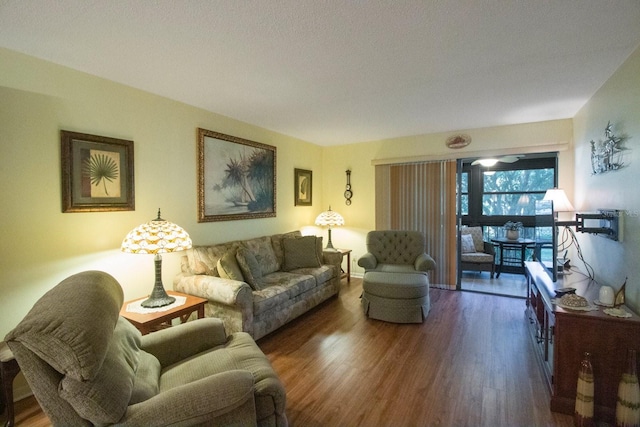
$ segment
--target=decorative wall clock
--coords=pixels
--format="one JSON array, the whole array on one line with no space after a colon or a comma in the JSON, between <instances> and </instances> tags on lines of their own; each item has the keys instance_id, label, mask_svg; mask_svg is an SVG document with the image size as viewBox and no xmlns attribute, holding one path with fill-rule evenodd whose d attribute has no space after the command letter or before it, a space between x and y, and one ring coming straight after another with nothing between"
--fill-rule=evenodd
<instances>
[{"instance_id":1,"label":"decorative wall clock","mask_svg":"<svg viewBox=\"0 0 640 427\"><path fill-rule=\"evenodd\" d=\"M471 141L471 136L464 134L460 134L449 137L446 141L446 146L451 149L459 149L465 147L469 145Z\"/></svg>"},{"instance_id":2,"label":"decorative wall clock","mask_svg":"<svg viewBox=\"0 0 640 427\"><path fill-rule=\"evenodd\" d=\"M345 203L347 206L351 205L351 199L353 194L350 182L350 177L351 171L347 169L346 174L347 179L346 188L344 194L345 200L346 198Z\"/></svg>"}]
</instances>

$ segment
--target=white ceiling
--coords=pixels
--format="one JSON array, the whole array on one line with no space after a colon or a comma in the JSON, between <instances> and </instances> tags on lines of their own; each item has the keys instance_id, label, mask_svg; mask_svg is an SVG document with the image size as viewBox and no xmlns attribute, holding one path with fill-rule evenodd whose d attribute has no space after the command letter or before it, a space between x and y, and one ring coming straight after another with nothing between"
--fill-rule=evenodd
<instances>
[{"instance_id":1,"label":"white ceiling","mask_svg":"<svg viewBox=\"0 0 640 427\"><path fill-rule=\"evenodd\" d=\"M332 145L431 133L572 117L640 44L640 0L627 0L287 0L0 0L0 46L15 50L317 144Z\"/></svg>"}]
</instances>

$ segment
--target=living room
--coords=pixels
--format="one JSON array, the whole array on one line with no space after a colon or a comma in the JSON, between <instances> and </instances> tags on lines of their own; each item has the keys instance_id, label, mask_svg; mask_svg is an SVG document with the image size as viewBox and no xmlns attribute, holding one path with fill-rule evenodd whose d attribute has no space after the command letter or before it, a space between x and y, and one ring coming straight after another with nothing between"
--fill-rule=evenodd
<instances>
[{"instance_id":1,"label":"living room","mask_svg":"<svg viewBox=\"0 0 640 427\"><path fill-rule=\"evenodd\" d=\"M134 226L154 218L160 206L164 217L188 230L195 244L210 244L295 230L326 236L326 230L313 226L316 216L330 206L344 216L346 225L331 231L335 246L353 249L352 261L364 254L366 232L375 228L375 163L408 160L436 160L465 156L529 153L539 151L559 151L559 186L564 188L578 210L587 212L603 207L625 211L624 239L618 243L587 234L578 236L585 257L594 268L597 281L617 288L627 277L626 304L640 313L640 198L634 184L638 179L636 142L640 136L640 50L638 46L572 118L485 127L453 129L449 131L323 146L280 133L5 48L0 48L0 151L6 164L0 170L3 205L0 215L6 240L1 249L0 288L0 337L12 329L40 296L70 274L92 269L107 271L121 283L127 300L146 294L154 280L151 261L120 252L121 240ZM227 222L201 223L197 221L197 167L196 144L197 128L203 128L277 147L277 213L276 217ZM119 212L61 213L60 129L133 140L135 149L135 210ZM630 160L627 168L601 175L593 175L590 162L591 140L600 140L609 121L619 133L629 136ZM313 170L313 205L294 207L294 168ZM180 255L165 256L163 274L167 288L180 269ZM472 136L472 144L461 150L446 149L445 140L460 131ZM344 205L345 170L350 170L354 195L351 206ZM18 398L28 392L24 384L15 392ZM354 275L363 274L354 262Z\"/></svg>"}]
</instances>

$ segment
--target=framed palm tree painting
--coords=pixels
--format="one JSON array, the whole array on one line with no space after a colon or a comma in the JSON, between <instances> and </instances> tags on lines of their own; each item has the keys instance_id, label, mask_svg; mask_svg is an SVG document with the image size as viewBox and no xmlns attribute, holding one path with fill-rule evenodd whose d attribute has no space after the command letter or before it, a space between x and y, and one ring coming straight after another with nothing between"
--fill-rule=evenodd
<instances>
[{"instance_id":1,"label":"framed palm tree painting","mask_svg":"<svg viewBox=\"0 0 640 427\"><path fill-rule=\"evenodd\" d=\"M134 158L133 141L61 130L62 197L62 212L95 212L135 210L134 185Z\"/></svg>"},{"instance_id":2,"label":"framed palm tree painting","mask_svg":"<svg viewBox=\"0 0 640 427\"><path fill-rule=\"evenodd\" d=\"M197 144L198 168L198 222L205 222L276 217L276 147L199 128Z\"/></svg>"}]
</instances>

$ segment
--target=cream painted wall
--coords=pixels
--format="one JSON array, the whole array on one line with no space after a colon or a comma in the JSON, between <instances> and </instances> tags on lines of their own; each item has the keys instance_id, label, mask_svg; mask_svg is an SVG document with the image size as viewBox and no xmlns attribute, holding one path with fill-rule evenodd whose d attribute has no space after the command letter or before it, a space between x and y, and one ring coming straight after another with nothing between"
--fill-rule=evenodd
<instances>
[{"instance_id":1,"label":"cream painted wall","mask_svg":"<svg viewBox=\"0 0 640 427\"><path fill-rule=\"evenodd\" d=\"M574 119L574 138L576 143L575 158L575 189L573 200L575 208L584 212L596 211L599 207L624 210L623 242L615 242L602 237L582 234L578 233L578 239L583 250L586 261L593 266L597 282L618 289L627 276L626 296L628 304L634 308L636 312L640 311L640 218L640 192L638 187L640 178L640 48L638 48L581 110ZM596 175L591 174L590 154L591 150L590 141L604 141L604 130L610 120L615 135L628 137L624 145L628 148L627 166L617 171Z\"/></svg>"},{"instance_id":2,"label":"cream painted wall","mask_svg":"<svg viewBox=\"0 0 640 427\"><path fill-rule=\"evenodd\" d=\"M4 161L0 173L2 204L0 215L4 239L0 251L0 338L12 329L41 295L69 275L88 269L99 269L112 274L122 284L127 300L149 293L154 282L152 256L124 254L119 251L120 243L127 232L139 224L155 218L158 207L162 208L162 217L185 227L196 244L207 244L294 230L313 223L320 207L293 207L293 168L309 169L315 172L314 189L318 199L322 193L322 151L321 147L66 68L0 48L0 156ZM277 146L277 217L253 220L204 223L197 223L196 130L200 127ZM134 140L136 211L96 213L61 213L60 129ZM180 254L168 254L163 257L163 276L165 287L172 288L172 278L179 272Z\"/></svg>"},{"instance_id":3,"label":"cream painted wall","mask_svg":"<svg viewBox=\"0 0 640 427\"><path fill-rule=\"evenodd\" d=\"M424 135L332 147L328 147L324 150L323 185L323 194L322 199L345 217L345 226L333 230L332 235L334 246L352 248L352 272L362 275L363 271L357 264L357 259L366 252L366 233L375 228L374 212L375 208L375 163L406 162L419 160L450 159L489 155L554 151L551 147L560 147L559 158L559 185L571 193L573 189L573 167L572 120L559 120L538 123L466 130L462 132L472 136L472 142L467 148L456 150L446 149L445 140L454 133ZM342 195L345 189L347 168L352 170L351 179L354 194L351 206L346 206Z\"/></svg>"}]
</instances>

